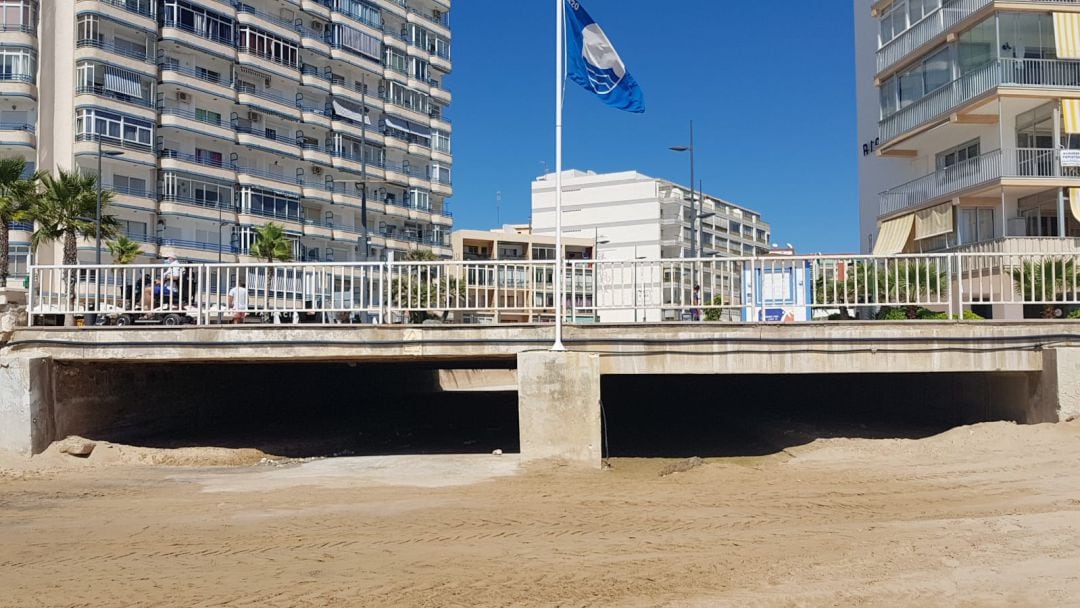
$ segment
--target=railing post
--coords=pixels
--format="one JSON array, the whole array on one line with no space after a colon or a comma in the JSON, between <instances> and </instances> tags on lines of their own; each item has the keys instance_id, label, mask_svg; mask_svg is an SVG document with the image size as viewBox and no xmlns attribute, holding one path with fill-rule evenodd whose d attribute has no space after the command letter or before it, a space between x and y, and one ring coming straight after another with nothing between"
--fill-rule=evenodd
<instances>
[{"instance_id":1,"label":"railing post","mask_svg":"<svg viewBox=\"0 0 1080 608\"><path fill-rule=\"evenodd\" d=\"M957 292L958 320L963 321L964 304L963 277L963 267L962 263L963 257L963 253L956 253L957 279Z\"/></svg>"},{"instance_id":2,"label":"railing post","mask_svg":"<svg viewBox=\"0 0 1080 608\"><path fill-rule=\"evenodd\" d=\"M28 327L33 327L33 322L35 306L34 292L35 284L35 275L37 268L32 265L28 265L28 282L27 305Z\"/></svg>"},{"instance_id":3,"label":"railing post","mask_svg":"<svg viewBox=\"0 0 1080 608\"><path fill-rule=\"evenodd\" d=\"M954 260L959 254L947 258L947 272L946 270L948 290L947 292L948 296L948 316L949 320L954 320L954 295L952 290L953 278L953 264Z\"/></svg>"}]
</instances>

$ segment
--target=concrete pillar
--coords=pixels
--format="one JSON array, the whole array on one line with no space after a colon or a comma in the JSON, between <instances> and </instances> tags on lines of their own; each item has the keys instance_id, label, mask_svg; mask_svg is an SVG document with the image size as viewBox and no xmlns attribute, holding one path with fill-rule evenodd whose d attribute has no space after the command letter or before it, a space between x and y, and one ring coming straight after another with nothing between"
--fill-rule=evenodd
<instances>
[{"instance_id":1,"label":"concrete pillar","mask_svg":"<svg viewBox=\"0 0 1080 608\"><path fill-rule=\"evenodd\" d=\"M1039 405L1050 421L1064 421L1080 415L1080 348L1052 348L1043 350L1043 370L1038 393Z\"/></svg>"},{"instance_id":2,"label":"concrete pillar","mask_svg":"<svg viewBox=\"0 0 1080 608\"><path fill-rule=\"evenodd\" d=\"M53 439L54 429L53 417L54 397L52 360L48 357L13 357L4 359L0 367L0 448L29 456L42 452Z\"/></svg>"},{"instance_id":3,"label":"concrete pillar","mask_svg":"<svg viewBox=\"0 0 1080 608\"><path fill-rule=\"evenodd\" d=\"M576 465L599 469L602 465L602 434L600 404L600 360L597 354L543 351L518 354L519 422L521 457L523 462L542 460L557 460Z\"/></svg>"}]
</instances>

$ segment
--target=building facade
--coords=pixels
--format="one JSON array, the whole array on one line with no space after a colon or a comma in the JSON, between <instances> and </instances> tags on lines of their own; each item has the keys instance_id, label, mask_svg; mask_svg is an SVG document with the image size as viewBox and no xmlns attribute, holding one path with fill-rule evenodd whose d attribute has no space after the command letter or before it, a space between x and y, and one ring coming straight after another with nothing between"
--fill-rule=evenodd
<instances>
[{"instance_id":1,"label":"building facade","mask_svg":"<svg viewBox=\"0 0 1080 608\"><path fill-rule=\"evenodd\" d=\"M36 170L76 169L94 173L101 154L103 185L117 194L108 212L120 219L123 234L143 244L143 262L173 254L187 261L246 261L256 227L272 221L283 225L293 244L294 259L306 261L345 261L383 258L387 252L424 248L450 258L451 124L445 113L452 97L443 82L451 70L449 0L75 0L58 1L0 0L0 52L5 60L0 82L0 155L25 157ZM32 225L10 226L14 254L27 250ZM47 247L36 253L38 263L60 262L57 252ZM80 261L94 260L93 242L80 245ZM362 192L367 189L367 246L363 237Z\"/></svg>"},{"instance_id":2,"label":"building facade","mask_svg":"<svg viewBox=\"0 0 1080 608\"><path fill-rule=\"evenodd\" d=\"M1076 250L1080 221L1070 207L1080 208L1080 171L1080 4L1062 0L855 0L862 250L878 253L957 251L1002 251L1006 247L1040 251Z\"/></svg>"},{"instance_id":3,"label":"building facade","mask_svg":"<svg viewBox=\"0 0 1080 608\"><path fill-rule=\"evenodd\" d=\"M563 235L595 240L598 260L622 260L691 258L691 230L701 233L698 257L749 257L767 255L770 249L771 228L757 212L708 194L703 195L697 218L691 210L689 189L674 182L650 177L634 171L604 174L572 170L563 173ZM673 320L680 312L661 306L673 299L670 277L650 277L634 273L632 278L599 276L598 281L612 280L624 285L628 293L615 299L634 303L634 310L613 311L600 318L605 322L644 320ZM532 226L535 234L555 236L555 184L554 173L536 179L532 185ZM711 286L728 293L738 276L711 277L699 276L705 300L712 299ZM686 296L678 298L689 303L692 286L688 276L681 287Z\"/></svg>"},{"instance_id":4,"label":"building facade","mask_svg":"<svg viewBox=\"0 0 1080 608\"><path fill-rule=\"evenodd\" d=\"M530 225L507 225L498 230L457 230L452 233L453 257L459 261L491 261L508 262L496 271L492 269L486 273L478 272L484 265L464 268L470 279L468 297L479 309L462 321L482 323L554 321L554 296L552 268L537 268L524 264L516 268L513 262L551 261L555 259L556 245L554 235L535 235ZM564 285L567 296L567 310L582 308L585 312L575 317L572 322L595 322L595 314L591 309L594 293L593 273L591 268L580 267ZM592 239L567 237L563 241L564 260L589 260L594 258L595 243ZM519 312L496 312L505 307L527 309ZM486 280L477 280L479 276L486 276ZM482 309L486 304L491 306L488 310Z\"/></svg>"}]
</instances>

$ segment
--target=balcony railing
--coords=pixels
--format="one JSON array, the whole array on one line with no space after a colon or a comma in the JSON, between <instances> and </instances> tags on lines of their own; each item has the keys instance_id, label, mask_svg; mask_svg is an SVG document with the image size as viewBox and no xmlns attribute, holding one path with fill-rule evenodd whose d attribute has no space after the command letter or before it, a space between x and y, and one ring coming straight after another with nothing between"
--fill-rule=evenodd
<instances>
[{"instance_id":1,"label":"balcony railing","mask_svg":"<svg viewBox=\"0 0 1080 608\"><path fill-rule=\"evenodd\" d=\"M111 191L119 195L128 196L137 198L156 199L158 194L154 191L137 188L133 188L129 186L122 186L106 183L102 184L103 189Z\"/></svg>"},{"instance_id":2,"label":"balcony railing","mask_svg":"<svg viewBox=\"0 0 1080 608\"><path fill-rule=\"evenodd\" d=\"M297 29L293 21L259 10L251 6L244 4L237 4L237 13L248 14L254 15L267 22L291 30Z\"/></svg>"},{"instance_id":3,"label":"balcony railing","mask_svg":"<svg viewBox=\"0 0 1080 608\"><path fill-rule=\"evenodd\" d=\"M33 232L33 221L9 221L8 226L9 230L18 231Z\"/></svg>"},{"instance_id":4,"label":"balcony railing","mask_svg":"<svg viewBox=\"0 0 1080 608\"><path fill-rule=\"evenodd\" d=\"M196 69L167 62L163 62L158 65L162 72L174 72L213 84L229 88L233 88L233 82L229 76L220 74L212 75L210 73L197 71Z\"/></svg>"},{"instance_id":5,"label":"balcony railing","mask_svg":"<svg viewBox=\"0 0 1080 608\"><path fill-rule=\"evenodd\" d=\"M193 111L182 108L167 106L157 108L160 114L178 116L210 125L230 129L231 127L219 116L215 118L215 116L206 114L199 114Z\"/></svg>"},{"instance_id":6,"label":"balcony railing","mask_svg":"<svg viewBox=\"0 0 1080 608\"><path fill-rule=\"evenodd\" d=\"M1059 166L1057 151L1053 149L1025 148L1024 149L996 150L921 177L879 194L879 214L884 216L950 196L967 189L987 182L1005 177L1014 178L1037 177L1080 177L1080 169Z\"/></svg>"},{"instance_id":7,"label":"balcony railing","mask_svg":"<svg viewBox=\"0 0 1080 608\"><path fill-rule=\"evenodd\" d=\"M153 101L149 99L145 99L141 97L135 97L119 93L106 89L102 86L80 86L76 87L76 94L91 94L142 107L154 107Z\"/></svg>"},{"instance_id":8,"label":"balcony railing","mask_svg":"<svg viewBox=\"0 0 1080 608\"><path fill-rule=\"evenodd\" d=\"M291 60L251 47L244 45L240 45L236 49L241 53L257 57L265 61L291 69L300 70L299 60Z\"/></svg>"},{"instance_id":9,"label":"balcony railing","mask_svg":"<svg viewBox=\"0 0 1080 608\"><path fill-rule=\"evenodd\" d=\"M879 124L879 134L882 142L888 142L905 133L941 117L998 86L1013 86L1055 88L1072 88L1080 86L1080 61L1074 60L1040 59L1012 59L1007 58L995 61L955 80L881 120Z\"/></svg>"},{"instance_id":10,"label":"balcony railing","mask_svg":"<svg viewBox=\"0 0 1080 608\"><path fill-rule=\"evenodd\" d=\"M236 89L238 93L249 95L288 106L292 107L296 106L296 98L290 99L270 91L261 90L249 85L237 83Z\"/></svg>"},{"instance_id":11,"label":"balcony railing","mask_svg":"<svg viewBox=\"0 0 1080 608\"><path fill-rule=\"evenodd\" d=\"M21 131L33 133L35 132L35 125L28 123L0 123L0 131Z\"/></svg>"},{"instance_id":12,"label":"balcony railing","mask_svg":"<svg viewBox=\"0 0 1080 608\"><path fill-rule=\"evenodd\" d=\"M35 74L29 74L9 73L7 74L0 74L0 82L23 82L33 84L35 84Z\"/></svg>"},{"instance_id":13,"label":"balcony railing","mask_svg":"<svg viewBox=\"0 0 1080 608\"><path fill-rule=\"evenodd\" d=\"M231 200L223 200L215 201L186 196L162 194L161 201L212 209L220 209L231 213L236 211L234 202Z\"/></svg>"},{"instance_id":14,"label":"balcony railing","mask_svg":"<svg viewBox=\"0 0 1080 608\"><path fill-rule=\"evenodd\" d=\"M235 170L239 173L259 177L288 184L298 184L303 185L304 181L301 177L296 175L290 176L283 173L277 173L266 170L250 167L235 166Z\"/></svg>"},{"instance_id":15,"label":"balcony railing","mask_svg":"<svg viewBox=\"0 0 1080 608\"><path fill-rule=\"evenodd\" d=\"M113 43L92 39L82 39L77 41L77 48L95 48L103 50L113 54L151 64L155 63L154 59L146 52L128 48L121 48Z\"/></svg>"},{"instance_id":16,"label":"balcony railing","mask_svg":"<svg viewBox=\"0 0 1080 608\"><path fill-rule=\"evenodd\" d=\"M31 34L31 35L36 36L36 27L32 25L13 23L0 24L0 33L6 33L15 32Z\"/></svg>"},{"instance_id":17,"label":"balcony railing","mask_svg":"<svg viewBox=\"0 0 1080 608\"><path fill-rule=\"evenodd\" d=\"M221 158L217 158L210 156L185 153L176 150L168 149L164 149L159 152L159 158L176 159L196 164L229 170L236 170L232 163Z\"/></svg>"},{"instance_id":18,"label":"balcony railing","mask_svg":"<svg viewBox=\"0 0 1080 608\"><path fill-rule=\"evenodd\" d=\"M174 28L223 45L235 48L235 43L231 37L222 36L205 28L196 28L176 21L172 19L167 18L162 21L164 28Z\"/></svg>"},{"instance_id":19,"label":"balcony railing","mask_svg":"<svg viewBox=\"0 0 1080 608\"><path fill-rule=\"evenodd\" d=\"M879 73L887 69L913 53L925 44L946 31L954 25L988 5L992 4L993 0L947 0L941 7L933 11L917 23L881 46L876 55L876 66Z\"/></svg>"},{"instance_id":20,"label":"balcony railing","mask_svg":"<svg viewBox=\"0 0 1080 608\"><path fill-rule=\"evenodd\" d=\"M156 0L91 0L104 4L117 7L123 10L146 17L152 18L156 18ZM87 0L78 0L82 2Z\"/></svg>"}]
</instances>

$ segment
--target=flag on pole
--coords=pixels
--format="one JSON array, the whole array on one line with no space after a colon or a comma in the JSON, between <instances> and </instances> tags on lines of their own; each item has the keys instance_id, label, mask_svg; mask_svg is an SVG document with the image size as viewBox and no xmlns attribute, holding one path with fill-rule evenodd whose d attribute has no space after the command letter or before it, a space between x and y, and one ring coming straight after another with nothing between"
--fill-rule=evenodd
<instances>
[{"instance_id":1,"label":"flag on pole","mask_svg":"<svg viewBox=\"0 0 1080 608\"><path fill-rule=\"evenodd\" d=\"M627 71L625 65L605 33L587 12L578 0L566 0L570 10L566 12L567 35L566 40L567 75L572 80L599 97L603 103L618 109L638 113L645 112L644 96L637 83Z\"/></svg>"}]
</instances>

